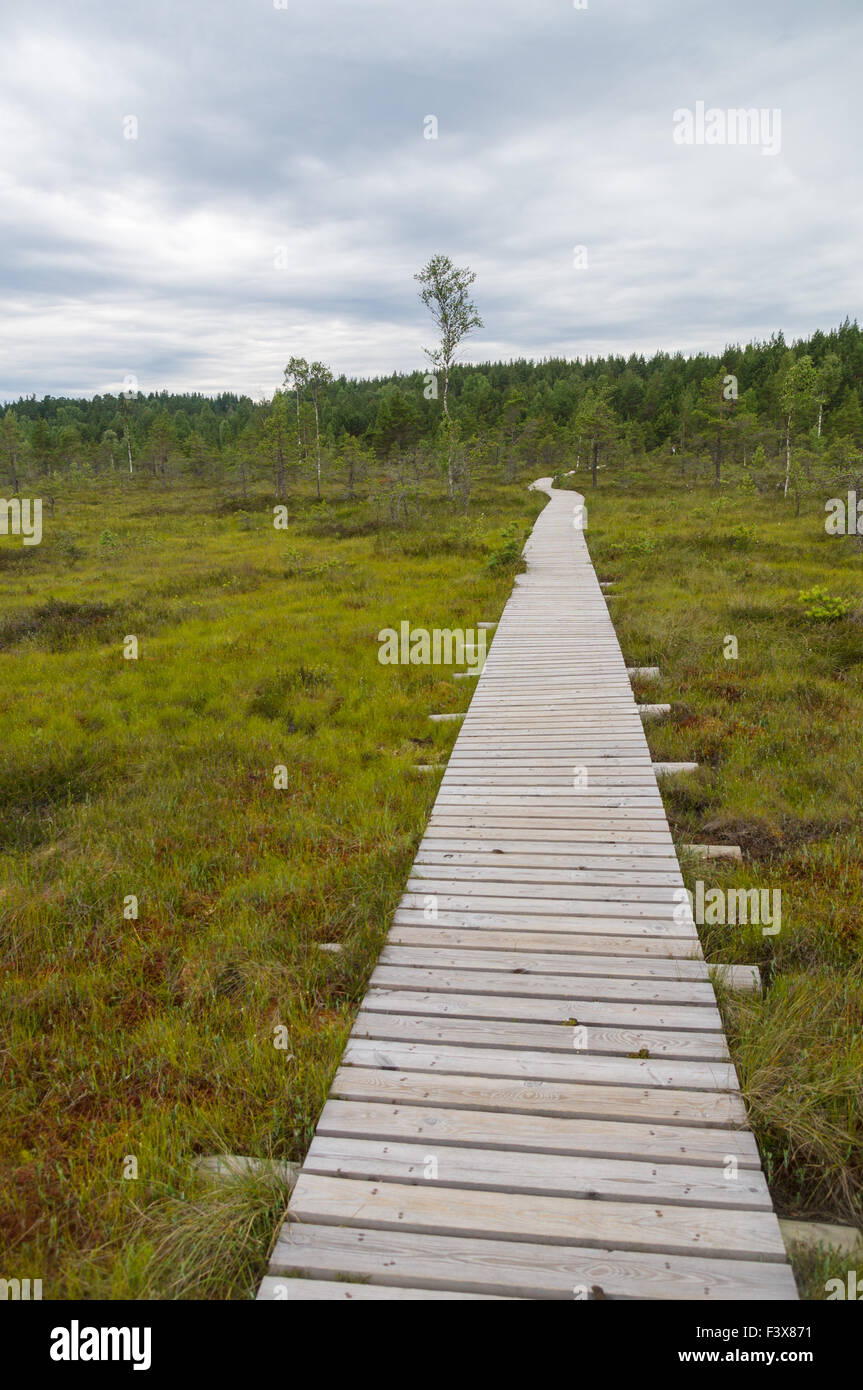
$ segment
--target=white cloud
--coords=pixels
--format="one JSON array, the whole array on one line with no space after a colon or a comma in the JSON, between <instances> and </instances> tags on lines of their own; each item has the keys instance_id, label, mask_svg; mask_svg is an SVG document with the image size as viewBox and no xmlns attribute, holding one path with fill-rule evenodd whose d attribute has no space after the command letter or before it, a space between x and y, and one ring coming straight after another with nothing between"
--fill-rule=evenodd
<instances>
[{"instance_id":1,"label":"white cloud","mask_svg":"<svg viewBox=\"0 0 863 1390\"><path fill-rule=\"evenodd\" d=\"M783 329L791 335L829 326L857 308L859 226L863 210L856 131L857 56L863 19L838 1L713 5L707 0L667 0L657 6L594 0L585 12L554 0L439 0L430 8L382 0L293 0L285 12L248 0L179 7L157 0L90 4L72 26L60 0L48 0L7 35L0 56L0 266L0 396L106 390L134 371L144 387L272 390L291 351L325 359L337 372L368 373L420 366L429 331L411 275L437 249L478 270L476 293L487 327L472 339L469 358L710 348ZM672 111L701 99L713 105L782 107L782 154L765 160L755 148L680 148L672 142ZM441 121L438 141L423 140L422 121L430 111ZM122 119L138 115L139 139L123 140ZM576 244L588 247L588 270L572 267Z\"/></svg>"}]
</instances>

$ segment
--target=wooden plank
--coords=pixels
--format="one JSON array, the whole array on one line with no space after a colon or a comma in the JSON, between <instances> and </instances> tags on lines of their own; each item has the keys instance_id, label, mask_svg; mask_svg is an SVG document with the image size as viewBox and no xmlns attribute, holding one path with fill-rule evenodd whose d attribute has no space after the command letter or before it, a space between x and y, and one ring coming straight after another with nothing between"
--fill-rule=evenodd
<instances>
[{"instance_id":1,"label":"wooden plank","mask_svg":"<svg viewBox=\"0 0 863 1390\"><path fill-rule=\"evenodd\" d=\"M684 957L665 961L647 957L641 961L630 955L620 957L584 954L569 955L564 952L496 949L491 945L487 950L471 949L469 944L462 947L403 945L393 941L385 946L380 958L380 963L440 970L456 970L475 974L495 973L590 978L597 982L617 978L626 978L632 982L647 981L691 989L709 978L707 967L697 972L693 967L701 963Z\"/></svg>"},{"instance_id":2,"label":"wooden plank","mask_svg":"<svg viewBox=\"0 0 863 1390\"><path fill-rule=\"evenodd\" d=\"M621 873L631 877L635 875L643 882L660 882L656 875L680 874L679 863L673 854L642 859L621 854L615 855L584 853L573 855L565 851L558 853L542 852L496 851L488 852L457 849L441 850L421 845L414 862L414 872L418 873L428 865L492 867L509 871L523 868L534 871L546 868L559 871L589 874Z\"/></svg>"},{"instance_id":3,"label":"wooden plank","mask_svg":"<svg viewBox=\"0 0 863 1390\"><path fill-rule=\"evenodd\" d=\"M584 785L574 784L573 764L567 767L516 767L498 772L448 764L442 791L446 793L460 789L473 794L475 790L496 792L504 787L511 787L519 793L526 791L536 795L540 788L548 789L550 793L575 791L580 799L589 803L593 794L643 796L654 810L658 809L652 794L656 774L648 770L640 771L591 771L586 764L578 765L585 769L582 778Z\"/></svg>"},{"instance_id":4,"label":"wooden plank","mask_svg":"<svg viewBox=\"0 0 863 1390\"><path fill-rule=\"evenodd\" d=\"M670 839L670 833L657 804L645 796L639 805L636 798L629 796L615 799L582 792L560 791L553 794L535 785L521 795L502 787L492 794L486 789L469 792L440 789L435 814L452 818L458 816L500 816L525 822L528 830L530 816L565 818L574 830L588 832L592 829L601 838L610 838L603 834L607 822L621 830L629 830L635 839L642 834Z\"/></svg>"},{"instance_id":5,"label":"wooden plank","mask_svg":"<svg viewBox=\"0 0 863 1390\"><path fill-rule=\"evenodd\" d=\"M491 1077L525 1078L626 1087L674 1089L679 1092L731 1092L738 1086L734 1069L729 1063L635 1058L598 1055L572 1049L567 1053L502 1049L487 1047L377 1040L351 1034L344 1053L344 1063L349 1066L434 1072L439 1070L451 1075ZM681 1114L685 1112L688 1101L680 1100ZM701 1114L702 1102L700 1095L696 1106Z\"/></svg>"},{"instance_id":6,"label":"wooden plank","mask_svg":"<svg viewBox=\"0 0 863 1390\"><path fill-rule=\"evenodd\" d=\"M576 1016L571 999L477 993L377 985L373 982L362 1004L363 1012L413 1013L462 1019L477 1019L559 1024L570 1023L592 1025L591 1049L628 1053L639 1051L645 1044L637 1039L651 1037L656 1056L667 1050L671 1055L688 1055L692 1047L718 1049L712 1054L726 1060L728 1054L718 1010L708 1005L683 1006L581 999ZM391 973L400 977L432 973L397 969ZM608 1034L608 1047L601 1046L603 1030ZM386 974L388 967L377 967Z\"/></svg>"},{"instance_id":7,"label":"wooden plank","mask_svg":"<svg viewBox=\"0 0 863 1390\"><path fill-rule=\"evenodd\" d=\"M580 1116L596 1120L618 1120L735 1129L744 1126L747 1120L741 1098L734 1092L681 1090L672 1088L605 1085L595 1082L575 1082L478 1075L467 1073L424 1072L371 1066L345 1065L336 1073L331 1094L336 1098L358 1100L403 1100L412 1096L414 1103L428 1103L432 1095L436 1105L554 1116Z\"/></svg>"},{"instance_id":8,"label":"wooden plank","mask_svg":"<svg viewBox=\"0 0 863 1390\"><path fill-rule=\"evenodd\" d=\"M725 1176L722 1168L625 1159L589 1158L521 1151L517 1152L466 1145L440 1145L432 1135L416 1136L415 1142L357 1137L329 1136L319 1133L313 1141L303 1170L315 1174L373 1181L423 1184L501 1192L704 1207L759 1211L772 1210L767 1185L760 1171L743 1170L732 1183Z\"/></svg>"},{"instance_id":9,"label":"wooden plank","mask_svg":"<svg viewBox=\"0 0 863 1390\"><path fill-rule=\"evenodd\" d=\"M745 1129L693 1128L671 1123L643 1123L538 1114L502 1113L492 1110L454 1108L421 1101L385 1103L330 1098L325 1105L316 1132L334 1137L363 1137L383 1142L395 1139L409 1139L438 1146L460 1145L507 1150L517 1153L545 1153L600 1158L705 1167L715 1173L728 1174L732 1158L740 1169L760 1171L759 1154L751 1132Z\"/></svg>"},{"instance_id":10,"label":"wooden plank","mask_svg":"<svg viewBox=\"0 0 863 1390\"><path fill-rule=\"evenodd\" d=\"M625 833L612 837L600 831L590 835L583 832L542 832L543 838L513 839L504 831L499 835L492 831L461 831L453 828L448 831L427 830L419 851L466 851L492 853L549 854L553 844L558 844L566 862L579 861L584 855L595 857L607 855L619 860L624 849L639 859L660 858L668 862L672 852L666 842L659 836L654 843L647 843L642 839L633 841Z\"/></svg>"},{"instance_id":11,"label":"wooden plank","mask_svg":"<svg viewBox=\"0 0 863 1390\"><path fill-rule=\"evenodd\" d=\"M681 944L679 955L697 955L699 950L695 925L654 918L640 918L621 909L621 916L588 916L576 911L565 914L552 914L520 912L481 912L475 909L449 910L438 906L436 922L440 926L487 928L510 930L539 931L543 930L560 931L569 925L578 932L588 934L651 937L687 943L686 948ZM425 924L424 908L398 908L394 918L395 925L412 926Z\"/></svg>"},{"instance_id":12,"label":"wooden plank","mask_svg":"<svg viewBox=\"0 0 863 1390\"><path fill-rule=\"evenodd\" d=\"M684 884L679 870L653 871L647 880L639 870L611 870L603 863L603 869L581 869L566 865L559 867L534 867L527 863L521 865L504 856L487 864L464 863L467 856L460 856L458 864L453 867L449 859L442 863L427 860L415 861L407 887L417 885L412 891L424 891L425 886L456 879L461 883L504 883L584 886L592 897L609 888L623 888L633 900L665 900L660 895L674 891Z\"/></svg>"},{"instance_id":13,"label":"wooden plank","mask_svg":"<svg viewBox=\"0 0 863 1390\"><path fill-rule=\"evenodd\" d=\"M371 983L426 990L435 988L458 992L566 999L573 1001L616 1001L658 1004L678 1008L696 1004L716 1009L715 992L709 983L670 981L658 979L599 977L586 972L580 976L565 973L549 974L527 970L523 956L512 970L465 968L461 965L423 967L399 954L392 956L387 954L373 972ZM398 948L385 948L387 953Z\"/></svg>"},{"instance_id":14,"label":"wooden plank","mask_svg":"<svg viewBox=\"0 0 863 1390\"><path fill-rule=\"evenodd\" d=\"M542 1300L637 1299L699 1301L734 1300L744 1302L797 1297L789 1264L733 1259L712 1259L699 1256L676 1257L620 1250L591 1250L572 1243L549 1245L533 1242L417 1234L402 1230L377 1230L293 1222L284 1225L273 1254L271 1268L286 1273L305 1270L323 1277L329 1274L369 1280L383 1287L414 1286L434 1291L443 1289Z\"/></svg>"},{"instance_id":15,"label":"wooden plank","mask_svg":"<svg viewBox=\"0 0 863 1390\"><path fill-rule=\"evenodd\" d=\"M632 809L604 814L599 818L591 808L570 810L542 800L523 805L480 806L474 802L456 805L449 804L434 812L428 825L451 827L474 826L507 830L511 832L562 829L596 829L600 827L604 831L645 832L652 835L664 834L665 830L654 808L642 811Z\"/></svg>"},{"instance_id":16,"label":"wooden plank","mask_svg":"<svg viewBox=\"0 0 863 1390\"><path fill-rule=\"evenodd\" d=\"M566 899L487 895L480 890L475 892L447 893L434 888L419 892L407 892L400 901L394 921L408 924L419 912L421 921L437 920L445 915L447 919L463 915L478 923L478 919L501 919L486 925L513 926L526 930L568 930L637 936L696 937L691 918L679 922L675 917L675 907L688 909L688 903L631 902L624 900L604 900L597 898L576 898Z\"/></svg>"},{"instance_id":17,"label":"wooden plank","mask_svg":"<svg viewBox=\"0 0 863 1390\"><path fill-rule=\"evenodd\" d=\"M585 1019L573 1026L565 1016L554 1023L521 1022L513 1019L489 1019L486 1015L456 1017L451 1011L437 1010L429 1014L409 1007L402 1013L380 1007L368 1008L369 994L354 1026L353 1033L356 1037L487 1046L497 1049L519 1048L570 1053L573 1049L575 1027L583 1029L587 1051L594 1055L606 1053L622 1056L633 1056L641 1052L653 1057L711 1061L727 1061L727 1049L721 1037L708 1033L666 1032L644 1028L640 1030L590 1027Z\"/></svg>"},{"instance_id":18,"label":"wooden plank","mask_svg":"<svg viewBox=\"0 0 863 1390\"><path fill-rule=\"evenodd\" d=\"M677 1205L649 1204L521 1194L517 1203L497 1192L357 1180L319 1176L303 1170L295 1188L290 1210L296 1220L364 1226L369 1229L405 1229L436 1234L540 1240L553 1244L575 1244L606 1249L622 1246L629 1250L781 1262L786 1253L774 1212L740 1211Z\"/></svg>"},{"instance_id":19,"label":"wooden plank","mask_svg":"<svg viewBox=\"0 0 863 1390\"><path fill-rule=\"evenodd\" d=\"M757 966L748 964L739 965L722 963L717 963L710 966L709 973L711 980L718 981L723 987L735 991L749 993L760 993L762 988L760 971Z\"/></svg>"},{"instance_id":20,"label":"wooden plank","mask_svg":"<svg viewBox=\"0 0 863 1390\"><path fill-rule=\"evenodd\" d=\"M522 901L587 902L607 903L610 898L625 905L628 912L638 907L651 911L658 905L672 908L680 904L679 886L637 886L615 890L609 885L592 886L581 883L515 882L494 880L490 876L480 881L463 876L433 879L431 884L412 875L406 887L406 894L416 898L432 893L438 896L465 896L469 893L488 898Z\"/></svg>"},{"instance_id":21,"label":"wooden plank","mask_svg":"<svg viewBox=\"0 0 863 1390\"><path fill-rule=\"evenodd\" d=\"M257 1297L258 1301L390 1301L433 1300L508 1301L505 1296L378 1284L368 1284L341 1280L305 1279L294 1277L267 1276L262 1281Z\"/></svg>"},{"instance_id":22,"label":"wooden plank","mask_svg":"<svg viewBox=\"0 0 863 1390\"><path fill-rule=\"evenodd\" d=\"M743 855L740 846L732 845L684 844L681 847L683 851L696 857L741 860Z\"/></svg>"},{"instance_id":23,"label":"wooden plank","mask_svg":"<svg viewBox=\"0 0 863 1390\"><path fill-rule=\"evenodd\" d=\"M687 979L712 979L698 951L687 941L682 950L669 944L668 939L630 936L580 935L573 931L547 932L542 931L510 932L471 927L449 928L424 924L420 926L394 926L388 937L388 946L409 946L424 949L437 948L554 954L592 958L584 967L594 973L628 974L637 977ZM733 984L735 977L743 976L751 989L751 973L745 977L746 967L716 967L726 982Z\"/></svg>"}]
</instances>

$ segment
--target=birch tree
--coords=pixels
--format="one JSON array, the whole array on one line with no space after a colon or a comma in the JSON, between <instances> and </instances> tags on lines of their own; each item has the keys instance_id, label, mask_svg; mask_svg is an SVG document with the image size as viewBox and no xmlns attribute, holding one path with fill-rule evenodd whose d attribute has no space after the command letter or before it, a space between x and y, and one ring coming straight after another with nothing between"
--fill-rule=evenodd
<instances>
[{"instance_id":1,"label":"birch tree","mask_svg":"<svg viewBox=\"0 0 863 1390\"><path fill-rule=\"evenodd\" d=\"M454 496L453 461L456 445L448 409L448 391L451 370L461 343L472 330L482 326L482 321L468 292L476 277L468 268L456 268L449 257L436 254L414 278L421 285L420 299L429 310L440 336L437 348L424 350L435 371L443 373L443 413L442 444L446 465L448 492L451 501Z\"/></svg>"},{"instance_id":2,"label":"birch tree","mask_svg":"<svg viewBox=\"0 0 863 1390\"><path fill-rule=\"evenodd\" d=\"M432 365L443 373L444 381L442 404L444 417L448 415L448 390L450 374L460 344L473 329L484 326L475 305L468 296L468 291L477 276L467 268L456 268L449 257L436 254L414 278L421 285L420 298L431 314L440 336L437 348L424 350Z\"/></svg>"},{"instance_id":3,"label":"birch tree","mask_svg":"<svg viewBox=\"0 0 863 1390\"><path fill-rule=\"evenodd\" d=\"M302 458L302 448L300 402L308 387L310 370L308 362L303 358L292 356L284 371L284 381L285 389L291 391L295 395L296 413L297 443L297 460L299 465Z\"/></svg>"},{"instance_id":4,"label":"birch tree","mask_svg":"<svg viewBox=\"0 0 863 1390\"><path fill-rule=\"evenodd\" d=\"M321 452L319 407L320 399L327 387L332 384L333 378L330 369L323 363L316 361L308 367L307 388L311 397L314 409L315 425L317 498L321 501Z\"/></svg>"},{"instance_id":5,"label":"birch tree","mask_svg":"<svg viewBox=\"0 0 863 1390\"><path fill-rule=\"evenodd\" d=\"M792 423L804 424L806 415L813 412L818 390L817 372L809 355L804 355L790 362L780 389L780 399L785 418L786 468L783 496L787 497L791 481L792 451Z\"/></svg>"}]
</instances>

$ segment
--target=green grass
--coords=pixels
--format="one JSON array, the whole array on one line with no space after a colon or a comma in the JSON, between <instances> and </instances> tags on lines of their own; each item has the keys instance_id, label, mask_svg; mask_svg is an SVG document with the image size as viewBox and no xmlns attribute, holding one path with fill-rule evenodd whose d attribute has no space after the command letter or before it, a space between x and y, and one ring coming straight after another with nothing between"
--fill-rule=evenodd
<instances>
[{"instance_id":1,"label":"green grass","mask_svg":"<svg viewBox=\"0 0 863 1390\"><path fill-rule=\"evenodd\" d=\"M698 928L708 960L758 964L766 984L762 998L724 995L721 1002L731 1049L779 1212L861 1224L863 1217L863 836L859 822L863 781L863 558L853 538L827 537L818 500L795 517L793 506L733 484L717 489L669 480L663 485L642 478L624 489L608 486L588 491L588 542L600 578L618 581L608 603L629 665L659 665L662 679L639 686L636 698L672 704L668 721L646 726L654 759L699 762L699 772L661 783L676 842L740 843L745 856L741 865L686 861L686 886L759 887L782 891L782 927L778 936L763 936L759 926L706 926ZM799 594L817 587L845 600L844 614L807 616ZM737 638L737 659L726 659L729 636Z\"/></svg>"},{"instance_id":2,"label":"green grass","mask_svg":"<svg viewBox=\"0 0 863 1390\"><path fill-rule=\"evenodd\" d=\"M214 1186L194 1176L194 1155L233 1152L293 1161L303 1157L435 795L434 783L412 773L412 763L444 761L457 726L429 724L427 713L464 709L472 690L443 667L381 666L376 635L385 626L468 627L499 614L513 583L513 524L524 535L543 498L482 482L469 520L433 496L406 527L378 525L366 504L296 498L287 533L272 528L271 498L235 498L207 485L134 482L108 488L81 483L60 496L39 548L0 540L0 896L4 1109L0 1129L5 1274L42 1279L45 1298L249 1298L255 1287L288 1198L272 1174ZM676 840L741 843L742 865L684 863L687 884L782 889L782 932L771 938L748 926L700 929L708 959L759 964L767 987L762 998L721 994L721 1008L774 1198L782 1214L861 1222L863 1046L863 848L859 818L863 764L863 560L853 538L827 538L817 504L801 510L732 485L721 490L635 475L626 487L588 488L589 544L600 578L619 581L609 602L628 663L663 669L637 696L672 703L672 718L647 728L656 759L699 761L700 772L661 784ZM794 1264L807 1297L822 1297L827 1263L802 1258ZM848 608L808 618L800 595L818 587ZM122 658L127 636L138 637L138 661ZM287 768L287 788L274 788L275 766ZM738 642L737 660L724 657L729 635ZM132 894L139 916L123 916Z\"/></svg>"},{"instance_id":3,"label":"green grass","mask_svg":"<svg viewBox=\"0 0 863 1390\"><path fill-rule=\"evenodd\" d=\"M246 1181L215 1192L193 1177L193 1156L227 1151L289 1159L303 1157L434 797L434 783L412 772L413 762L444 759L455 728L429 723L428 712L465 708L471 692L444 667L384 666L377 661L377 631L386 626L469 627L499 613L512 585L513 565L488 566L508 524L527 532L542 501L520 490L484 487L469 521L433 497L407 528L376 527L363 504L295 502L287 533L273 528L271 499L232 500L205 486L177 485L166 491L134 483L111 489L81 485L59 498L40 548L5 539L0 550L0 921L2 925L3 1115L0 1142L5 1273L42 1278L45 1298L249 1297L261 1273L287 1195L274 1180ZM124 638L138 637L138 660L123 659ZM273 786L278 765L287 768L287 788ZM123 915L129 897L138 898L138 918ZM338 956L316 948L327 941L344 946Z\"/></svg>"}]
</instances>

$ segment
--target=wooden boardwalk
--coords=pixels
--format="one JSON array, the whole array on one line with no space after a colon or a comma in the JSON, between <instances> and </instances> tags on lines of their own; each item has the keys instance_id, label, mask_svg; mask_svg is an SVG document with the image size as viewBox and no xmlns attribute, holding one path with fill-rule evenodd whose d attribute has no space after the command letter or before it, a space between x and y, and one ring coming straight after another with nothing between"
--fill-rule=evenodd
<instances>
[{"instance_id":1,"label":"wooden boardwalk","mask_svg":"<svg viewBox=\"0 0 863 1390\"><path fill-rule=\"evenodd\" d=\"M797 1293L727 1047L695 926L675 912L675 892L683 883L639 714L619 645L574 510L580 498L538 482L551 495L525 549L529 570L516 581L446 769L424 839L292 1197L259 1298L294 1300L519 1298L794 1299Z\"/></svg>"}]
</instances>

